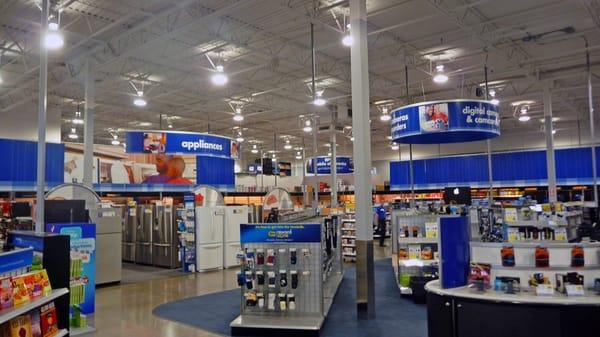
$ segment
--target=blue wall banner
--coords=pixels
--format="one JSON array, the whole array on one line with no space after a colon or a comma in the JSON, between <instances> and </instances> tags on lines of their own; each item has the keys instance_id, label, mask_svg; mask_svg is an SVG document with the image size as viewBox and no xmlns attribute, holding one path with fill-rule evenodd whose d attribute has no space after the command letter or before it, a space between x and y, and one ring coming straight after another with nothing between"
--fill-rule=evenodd
<instances>
[{"instance_id":1,"label":"blue wall banner","mask_svg":"<svg viewBox=\"0 0 600 337\"><path fill-rule=\"evenodd\" d=\"M156 154L160 153L171 154L191 154L233 159L239 159L240 153L240 145L234 140L227 137L201 133L153 131L128 131L126 134L126 153L152 153Z\"/></svg>"},{"instance_id":2,"label":"blue wall banner","mask_svg":"<svg viewBox=\"0 0 600 337\"><path fill-rule=\"evenodd\" d=\"M275 243L279 242L284 243L299 242L308 243L321 241L321 224L304 224L300 223L292 224L264 223L262 224L240 224L240 240L242 244L253 243Z\"/></svg>"},{"instance_id":3,"label":"blue wall banner","mask_svg":"<svg viewBox=\"0 0 600 337\"><path fill-rule=\"evenodd\" d=\"M78 306L82 313L86 315L94 313L95 309L95 281L96 263L95 259L96 255L96 225L92 223L70 223L68 224L46 224L46 231L70 236L71 256L70 286L71 306Z\"/></svg>"},{"instance_id":4,"label":"blue wall banner","mask_svg":"<svg viewBox=\"0 0 600 337\"><path fill-rule=\"evenodd\" d=\"M499 107L487 101L458 99L456 100L424 102L401 107L392 112L391 128L393 141L397 143L420 144L432 144L466 142L490 139L500 135L500 126Z\"/></svg>"},{"instance_id":5,"label":"blue wall banner","mask_svg":"<svg viewBox=\"0 0 600 337\"><path fill-rule=\"evenodd\" d=\"M0 182L6 182L16 186L26 183L35 183L37 179L36 173L37 163L37 142L5 139L0 139L0 152L3 156L3 164L0 168ZM46 162L45 169L46 182L49 186L64 183L64 144L46 143Z\"/></svg>"},{"instance_id":6,"label":"blue wall banner","mask_svg":"<svg viewBox=\"0 0 600 337\"><path fill-rule=\"evenodd\" d=\"M196 160L196 183L199 185L207 185L222 189L230 189L235 188L234 160L222 158L198 156Z\"/></svg>"},{"instance_id":7,"label":"blue wall banner","mask_svg":"<svg viewBox=\"0 0 600 337\"><path fill-rule=\"evenodd\" d=\"M486 155L478 154L415 160L413 161L414 173L414 182L417 189L434 189L448 187L469 185L473 187L488 186L489 182L488 176ZM541 150L528 151L506 152L492 154L493 177L494 186L536 186L547 185L546 150ZM587 185L592 184L591 148L585 147L555 149L556 174L558 185L574 185L578 184ZM409 161L391 161L390 166L390 183L392 190L410 189ZM600 156L600 148L596 148L596 157ZM598 167L596 176L600 176L600 167Z\"/></svg>"},{"instance_id":8,"label":"blue wall banner","mask_svg":"<svg viewBox=\"0 0 600 337\"><path fill-rule=\"evenodd\" d=\"M354 172L354 166L352 157L341 156L336 157L337 171L338 174L349 174ZM320 156L316 157L317 167L317 174L331 174L331 156ZM312 158L307 161L306 165L306 169L307 173L314 173L314 166L315 158Z\"/></svg>"}]
</instances>

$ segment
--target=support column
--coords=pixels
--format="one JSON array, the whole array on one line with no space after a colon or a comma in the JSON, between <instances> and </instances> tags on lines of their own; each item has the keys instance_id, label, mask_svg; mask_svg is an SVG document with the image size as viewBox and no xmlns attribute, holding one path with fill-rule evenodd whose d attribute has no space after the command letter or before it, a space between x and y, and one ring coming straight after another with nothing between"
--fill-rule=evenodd
<instances>
[{"instance_id":1,"label":"support column","mask_svg":"<svg viewBox=\"0 0 600 337\"><path fill-rule=\"evenodd\" d=\"M548 192L549 202L553 203L557 202L556 173L555 168L555 160L553 138L552 129L553 131L552 112L552 108L551 87L550 89L551 82L545 82L543 89L543 104L545 125L546 147L546 155L548 179Z\"/></svg>"},{"instance_id":2,"label":"support column","mask_svg":"<svg viewBox=\"0 0 600 337\"><path fill-rule=\"evenodd\" d=\"M367 30L366 0L350 0L350 20L353 43L351 47L351 71L352 103L353 113L352 120L354 140L353 147L355 170L355 197L356 205L357 251L356 282L357 294L356 298L358 319L373 319L375 315L373 240L373 228L371 173L371 154L369 112L369 84Z\"/></svg>"},{"instance_id":3,"label":"support column","mask_svg":"<svg viewBox=\"0 0 600 337\"><path fill-rule=\"evenodd\" d=\"M303 137L302 158L302 166L301 164L302 169L303 185L302 184L303 190L303 202L304 208L308 208L309 200L307 188L306 173L306 155L304 139Z\"/></svg>"},{"instance_id":4,"label":"support column","mask_svg":"<svg viewBox=\"0 0 600 337\"><path fill-rule=\"evenodd\" d=\"M493 204L493 172L492 163L491 144L491 140L487 139L486 142L487 157L488 173L488 180L489 184L488 195L488 205L491 207ZM488 75L488 69L487 64L484 66L485 94L486 101L489 101Z\"/></svg>"},{"instance_id":5,"label":"support column","mask_svg":"<svg viewBox=\"0 0 600 337\"><path fill-rule=\"evenodd\" d=\"M46 146L46 127L47 105L47 78L48 74L47 69L48 65L47 54L47 50L44 43L45 35L47 34L49 10L49 0L42 0L40 39L40 63L39 86L38 111L38 133L37 156L36 200L36 216L35 231L39 233L43 232L45 211L44 206L45 180Z\"/></svg>"},{"instance_id":6,"label":"support column","mask_svg":"<svg viewBox=\"0 0 600 337\"><path fill-rule=\"evenodd\" d=\"M313 203L313 207L316 211L319 206L319 183L317 171L318 142L317 138L318 134L317 115L315 110L314 118L312 118L313 136L313 171L314 176L313 189L314 196ZM312 67L311 71L312 75L311 77L312 101L314 103L316 96L316 85L315 81L316 71L316 53L315 46L314 29L314 25L312 22L310 25L311 49L311 63Z\"/></svg>"},{"instance_id":7,"label":"support column","mask_svg":"<svg viewBox=\"0 0 600 337\"><path fill-rule=\"evenodd\" d=\"M338 206L338 201L337 178L337 153L336 130L336 125L337 115L335 111L332 111L331 136L331 155L332 153L331 160L331 207L333 208Z\"/></svg>"},{"instance_id":8,"label":"support column","mask_svg":"<svg viewBox=\"0 0 600 337\"><path fill-rule=\"evenodd\" d=\"M587 75L588 97L589 116L590 126L590 139L592 155L592 172L594 195L594 204L596 208L598 205L598 198L597 175L597 169L595 145L596 142L595 137L595 126L593 102L592 79L592 74L589 51L587 51L588 47L588 43L586 39L586 53Z\"/></svg>"},{"instance_id":9,"label":"support column","mask_svg":"<svg viewBox=\"0 0 600 337\"><path fill-rule=\"evenodd\" d=\"M409 202L410 209L411 208L415 208L415 202L414 181L414 176L413 157L412 144L409 144L409 177L411 189L411 198Z\"/></svg>"},{"instance_id":10,"label":"support column","mask_svg":"<svg viewBox=\"0 0 600 337\"><path fill-rule=\"evenodd\" d=\"M94 172L93 163L94 121L95 101L95 84L94 79L95 79L93 67L90 59L86 59L84 77L85 83L85 96L84 119L84 150L83 173L83 183L89 187L92 187L93 183L93 174Z\"/></svg>"}]
</instances>

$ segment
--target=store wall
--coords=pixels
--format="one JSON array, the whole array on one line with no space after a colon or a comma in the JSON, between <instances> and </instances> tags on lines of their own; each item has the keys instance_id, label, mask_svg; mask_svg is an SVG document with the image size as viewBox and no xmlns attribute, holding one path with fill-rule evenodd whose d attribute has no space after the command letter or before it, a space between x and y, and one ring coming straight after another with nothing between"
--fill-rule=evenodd
<instances>
[{"instance_id":1,"label":"store wall","mask_svg":"<svg viewBox=\"0 0 600 337\"><path fill-rule=\"evenodd\" d=\"M9 139L22 140L37 141L38 137L38 104L30 103L22 105L15 109L0 113L0 138ZM46 135L46 141L52 143L61 143L61 111L55 107L49 107L47 112Z\"/></svg>"}]
</instances>

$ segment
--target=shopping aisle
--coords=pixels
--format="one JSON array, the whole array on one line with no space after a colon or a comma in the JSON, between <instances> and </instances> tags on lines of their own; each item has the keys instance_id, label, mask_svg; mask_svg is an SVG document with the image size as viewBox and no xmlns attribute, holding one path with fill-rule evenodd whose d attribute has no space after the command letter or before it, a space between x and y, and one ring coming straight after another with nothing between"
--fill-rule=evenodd
<instances>
[{"instance_id":1,"label":"shopping aisle","mask_svg":"<svg viewBox=\"0 0 600 337\"><path fill-rule=\"evenodd\" d=\"M137 336L161 337L165 336L174 337L191 336L195 337L214 336L218 335L179 323L162 319L152 314L153 309L162 304L178 300L237 288L235 276L237 269L232 268L227 270L204 273L188 274L166 278L154 279L137 283L116 285L97 289L95 323L98 332L90 336L106 337ZM376 246L374 251L376 258L390 257L389 243L387 247L381 248ZM353 267L353 263L348 263L345 268Z\"/></svg>"}]
</instances>

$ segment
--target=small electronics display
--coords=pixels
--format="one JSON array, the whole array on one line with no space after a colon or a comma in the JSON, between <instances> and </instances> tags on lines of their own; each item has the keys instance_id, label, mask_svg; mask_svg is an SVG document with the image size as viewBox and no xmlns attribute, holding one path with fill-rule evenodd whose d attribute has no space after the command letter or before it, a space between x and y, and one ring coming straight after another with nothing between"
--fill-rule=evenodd
<instances>
[{"instance_id":1,"label":"small electronics display","mask_svg":"<svg viewBox=\"0 0 600 337\"><path fill-rule=\"evenodd\" d=\"M446 204L471 205L471 191L470 187L448 187L444 189L444 200Z\"/></svg>"}]
</instances>

